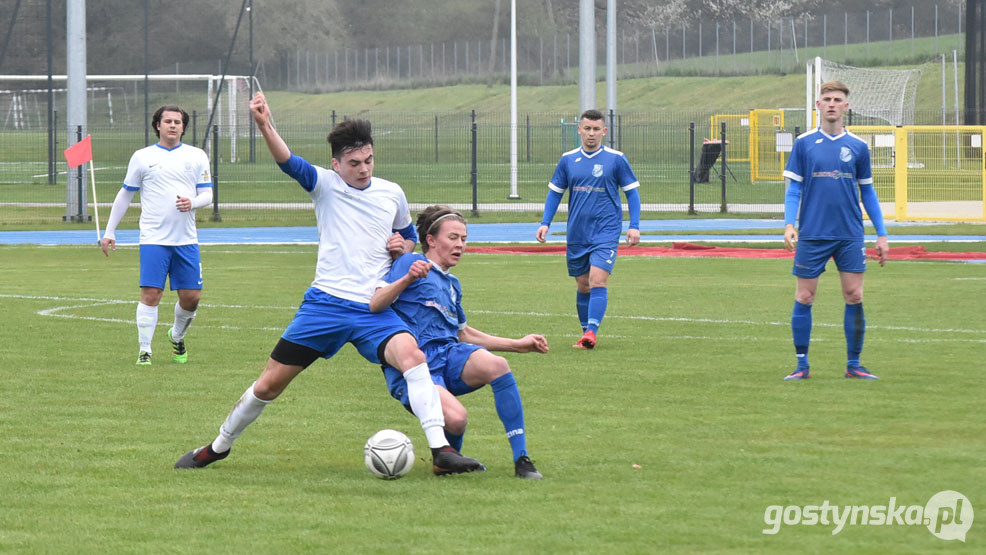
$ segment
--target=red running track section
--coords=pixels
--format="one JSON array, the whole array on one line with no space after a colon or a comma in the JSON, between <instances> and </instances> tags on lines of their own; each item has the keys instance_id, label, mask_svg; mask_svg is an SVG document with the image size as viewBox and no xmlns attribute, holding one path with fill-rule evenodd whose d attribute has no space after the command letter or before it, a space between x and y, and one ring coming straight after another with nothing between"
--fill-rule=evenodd
<instances>
[{"instance_id":1,"label":"red running track section","mask_svg":"<svg viewBox=\"0 0 986 555\"><path fill-rule=\"evenodd\" d=\"M770 258L792 258L794 254L782 248L746 248L724 247L674 242L671 247L653 246L618 247L618 256L661 256L694 257ZM953 261L986 260L986 252L931 252L920 246L890 247L889 260L940 260ZM507 254L564 254L566 249L565 245L533 245L468 247L467 252L474 253ZM871 248L867 250L868 255L875 257L875 250Z\"/></svg>"}]
</instances>

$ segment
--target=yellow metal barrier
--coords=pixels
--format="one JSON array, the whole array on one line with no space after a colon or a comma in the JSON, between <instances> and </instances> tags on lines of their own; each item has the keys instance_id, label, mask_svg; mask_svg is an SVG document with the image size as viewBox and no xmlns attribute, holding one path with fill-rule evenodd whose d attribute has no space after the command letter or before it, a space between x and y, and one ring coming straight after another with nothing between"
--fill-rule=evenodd
<instances>
[{"instance_id":1,"label":"yellow metal barrier","mask_svg":"<svg viewBox=\"0 0 986 555\"><path fill-rule=\"evenodd\" d=\"M986 221L986 157L984 153L986 126L926 126L854 125L846 128L869 145L875 187L886 217L898 220L968 221ZM786 155L776 152L775 129L783 128L783 121L769 120L765 126L764 119L781 111L774 110L753 110L751 114L750 160L752 181L781 181Z\"/></svg>"}]
</instances>

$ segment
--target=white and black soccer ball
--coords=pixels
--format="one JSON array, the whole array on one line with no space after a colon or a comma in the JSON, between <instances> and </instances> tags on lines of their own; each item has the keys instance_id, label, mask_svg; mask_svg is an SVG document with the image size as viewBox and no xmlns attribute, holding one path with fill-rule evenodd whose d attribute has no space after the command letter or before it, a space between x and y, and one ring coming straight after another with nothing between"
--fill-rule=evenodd
<instances>
[{"instance_id":1,"label":"white and black soccer ball","mask_svg":"<svg viewBox=\"0 0 986 555\"><path fill-rule=\"evenodd\" d=\"M382 479L389 480L400 478L409 472L414 462L414 453L412 441L404 434L392 429L384 429L371 436L366 443L364 449L365 463L368 469L376 476Z\"/></svg>"}]
</instances>

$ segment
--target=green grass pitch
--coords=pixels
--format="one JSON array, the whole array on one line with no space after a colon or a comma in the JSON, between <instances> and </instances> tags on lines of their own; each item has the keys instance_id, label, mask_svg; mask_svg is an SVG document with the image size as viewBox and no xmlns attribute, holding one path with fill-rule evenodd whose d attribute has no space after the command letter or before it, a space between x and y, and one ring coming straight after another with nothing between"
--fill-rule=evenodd
<instances>
[{"instance_id":1,"label":"green grass pitch","mask_svg":"<svg viewBox=\"0 0 986 555\"><path fill-rule=\"evenodd\" d=\"M770 505L882 505L894 496L899 504L923 506L937 491L954 490L965 494L980 515L986 514L986 451L982 361L986 330L981 301L986 265L933 262L892 262L868 272L865 298L868 327L863 362L882 379L875 382L846 381L841 297L834 267L823 276L815 306L811 381L783 383L794 362L788 324L795 286L788 260L621 258L610 283L610 304L596 351L572 350L579 329L574 312L574 287L561 256L467 255L455 272L464 284L464 304L472 326L499 335L545 334L552 348L549 354L508 354L524 400L529 451L546 478L538 483L514 479L509 449L488 388L463 398L471 417L463 451L487 463L487 473L435 478L419 423L388 396L380 371L349 348L305 371L237 442L230 458L201 471L176 471L171 466L183 452L211 440L233 403L257 375L313 276L314 246L203 246L206 285L199 314L187 338L189 363L172 365L166 336L175 294L164 295L152 367L136 367L137 249L123 247L107 259L95 248L0 246L0 314L2 319L0 421L0 552L456 552L467 553L844 552L981 551L986 537L986 518L974 522L964 543L939 540L924 525L848 525L835 535L833 525L789 525L768 536L763 514ZM400 429L413 439L419 459L407 477L391 482L375 479L363 466L362 445L375 430Z\"/></svg>"}]
</instances>

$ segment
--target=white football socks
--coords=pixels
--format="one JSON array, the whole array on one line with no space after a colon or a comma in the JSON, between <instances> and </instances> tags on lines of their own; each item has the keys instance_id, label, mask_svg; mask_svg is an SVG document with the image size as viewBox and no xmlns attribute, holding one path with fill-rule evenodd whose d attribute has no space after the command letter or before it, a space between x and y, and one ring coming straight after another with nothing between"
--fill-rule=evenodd
<instances>
[{"instance_id":1,"label":"white football socks","mask_svg":"<svg viewBox=\"0 0 986 555\"><path fill-rule=\"evenodd\" d=\"M412 410L419 418L430 448L439 448L449 444L443 430L444 420L439 393L437 388L431 380L429 368L425 362L402 373L408 386L408 395Z\"/></svg>"},{"instance_id":2,"label":"white football socks","mask_svg":"<svg viewBox=\"0 0 986 555\"><path fill-rule=\"evenodd\" d=\"M212 444L213 451L217 453L226 452L231 448L232 444L250 424L258 418L262 411L271 401L267 401L257 398L253 392L254 383L250 385L237 402L220 428L220 433Z\"/></svg>"},{"instance_id":3,"label":"white football socks","mask_svg":"<svg viewBox=\"0 0 986 555\"><path fill-rule=\"evenodd\" d=\"M186 334L189 327L196 315L196 311L188 311L182 308L180 302L176 302L174 309L174 324L172 334L172 339L177 342L183 339Z\"/></svg>"},{"instance_id":4,"label":"white football socks","mask_svg":"<svg viewBox=\"0 0 986 555\"><path fill-rule=\"evenodd\" d=\"M152 350L151 345L158 319L158 306L149 306L142 303L138 302L136 313L136 320L140 350L150 353Z\"/></svg>"}]
</instances>

